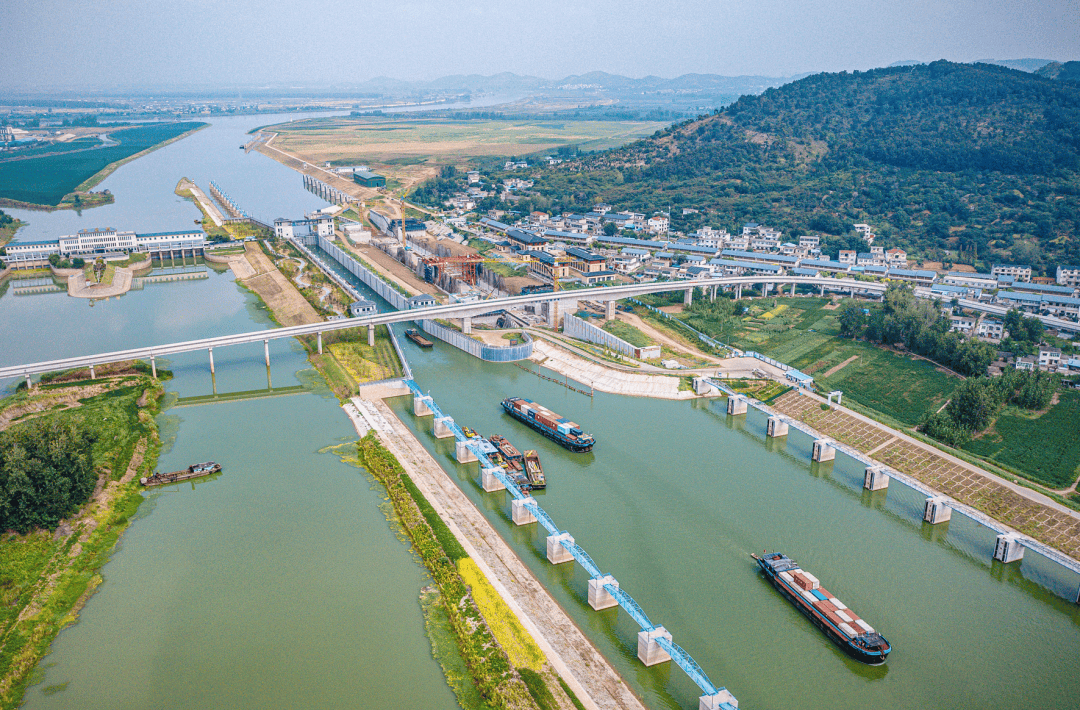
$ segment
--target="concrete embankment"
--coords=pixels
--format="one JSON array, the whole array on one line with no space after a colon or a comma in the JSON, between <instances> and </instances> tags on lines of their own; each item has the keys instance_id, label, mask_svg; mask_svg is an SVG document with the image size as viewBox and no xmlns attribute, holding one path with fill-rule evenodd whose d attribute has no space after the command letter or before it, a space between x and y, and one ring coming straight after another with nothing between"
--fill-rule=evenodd
<instances>
[{"instance_id":1,"label":"concrete embankment","mask_svg":"<svg viewBox=\"0 0 1080 710\"><path fill-rule=\"evenodd\" d=\"M81 271L67 278L68 296L77 298L102 299L125 294L130 290L133 278L133 273L131 269L124 267L119 267L115 269L111 284L88 283L85 273Z\"/></svg>"},{"instance_id":2,"label":"concrete embankment","mask_svg":"<svg viewBox=\"0 0 1080 710\"><path fill-rule=\"evenodd\" d=\"M176 192L181 195L186 189L192 197L196 200L217 227L221 227L224 222L224 218L220 211L197 185L184 177L176 188Z\"/></svg>"},{"instance_id":3,"label":"concrete embankment","mask_svg":"<svg viewBox=\"0 0 1080 710\"><path fill-rule=\"evenodd\" d=\"M552 665L589 710L645 710L642 703L498 534L487 520L380 397L403 391L381 386L377 389L360 390L364 398L356 397L344 407L361 435L373 428L382 443L397 459L424 495L537 642Z\"/></svg>"}]
</instances>

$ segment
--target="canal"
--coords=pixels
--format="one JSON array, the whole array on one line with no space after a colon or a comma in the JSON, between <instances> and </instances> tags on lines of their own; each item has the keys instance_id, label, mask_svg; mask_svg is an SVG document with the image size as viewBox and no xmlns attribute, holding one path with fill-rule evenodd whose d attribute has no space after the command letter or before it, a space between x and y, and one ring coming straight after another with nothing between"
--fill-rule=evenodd
<instances>
[{"instance_id":1,"label":"canal","mask_svg":"<svg viewBox=\"0 0 1080 710\"><path fill-rule=\"evenodd\" d=\"M426 353L403 341L417 380L456 421L541 452L550 488L536 494L540 504L692 654L716 684L730 687L744 708L838 708L1075 707L1080 688L1075 659L1080 655L1080 608L1060 598L1076 582L1032 554L1019 565L990 564L993 535L959 516L938 529L919 524L922 498L898 485L872 495L861 490L862 470L843 456L825 466L809 463L810 440L797 432L779 442L765 441L763 416L728 419L721 402L667 402L598 394L593 400L509 366L483 363L441 343ZM274 387L308 385L303 395L168 409L160 419L169 446L159 463L165 471L210 458L222 462L226 473L213 480L154 491L104 571L105 582L42 664L42 682L28 691L26 708L206 707L453 707L455 701L430 653L416 596L427 578L385 519L382 498L364 475L323 451L356 435L334 400L316 387L297 343L271 342ZM271 327L263 308L225 272L209 270L205 280L160 284L94 305L58 293L29 296L0 292L0 331L8 335L0 365ZM255 216L293 216L326 204L303 189L299 175L259 154L237 150L249 129L284 117L225 118L192 136L122 167L101 185L117 194L117 203L82 214L11 212L30 223L18 240L47 238L88 226L162 230L189 223L198 210L171 192L180 176L219 184ZM549 566L539 526L512 527L507 493L484 494L475 483L476 465L457 466L450 443L432 438L429 420L414 419L408 397L390 404L651 708L696 707L697 690L672 663L646 669L636 661L636 626L620 609L593 612L586 603L586 576L576 565ZM796 558L895 645L887 667L870 668L849 660L756 574L749 553L776 548ZM592 454L573 455L504 416L497 403L508 394L533 398L585 425L600 441ZM266 388L261 345L216 350L218 392ZM183 398L212 391L205 352L174 357L169 388Z\"/></svg>"}]
</instances>

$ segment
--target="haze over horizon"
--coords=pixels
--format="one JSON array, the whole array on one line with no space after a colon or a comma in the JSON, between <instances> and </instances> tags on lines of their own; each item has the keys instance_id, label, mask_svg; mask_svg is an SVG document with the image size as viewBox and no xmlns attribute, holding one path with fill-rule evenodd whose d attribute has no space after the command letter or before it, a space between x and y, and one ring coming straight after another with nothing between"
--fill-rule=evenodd
<instances>
[{"instance_id":1,"label":"haze over horizon","mask_svg":"<svg viewBox=\"0 0 1080 710\"><path fill-rule=\"evenodd\" d=\"M552 79L598 71L634 77L674 77L689 73L783 77L821 71L864 70L904 60L970 60L1034 57L1063 60L1080 58L1080 19L1075 0L1049 0L1039 3L993 0L906 0L871 6L852 0L682 0L660 4L635 0L597 0L584 5L563 0L537 0L533 3L411 0L393 4L323 0L306 3L252 0L137 3L130 0L101 0L90 13L62 0L11 5L0 28L0 41L8 49L0 73L0 91L167 89L182 86L216 87L297 84L302 86L356 84L377 77L426 81L449 75L511 73Z\"/></svg>"}]
</instances>

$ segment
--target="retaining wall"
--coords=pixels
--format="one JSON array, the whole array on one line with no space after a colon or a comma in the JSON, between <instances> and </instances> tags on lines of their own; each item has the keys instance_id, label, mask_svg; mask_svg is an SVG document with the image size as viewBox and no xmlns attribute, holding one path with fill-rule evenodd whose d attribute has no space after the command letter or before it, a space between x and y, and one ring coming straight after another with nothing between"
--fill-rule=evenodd
<instances>
[{"instance_id":1,"label":"retaining wall","mask_svg":"<svg viewBox=\"0 0 1080 710\"><path fill-rule=\"evenodd\" d=\"M640 348L586 321L571 314L565 314L563 321L563 333L571 337L600 345L634 358L639 358L649 354L640 352L645 348Z\"/></svg>"},{"instance_id":2,"label":"retaining wall","mask_svg":"<svg viewBox=\"0 0 1080 710\"><path fill-rule=\"evenodd\" d=\"M485 361L494 362L510 362L527 359L533 354L533 340L527 333L523 334L526 340L524 344L507 346L494 346L482 342L450 328L441 325L432 320L421 320L417 322L425 332L453 346Z\"/></svg>"},{"instance_id":3,"label":"retaining wall","mask_svg":"<svg viewBox=\"0 0 1080 710\"><path fill-rule=\"evenodd\" d=\"M407 297L393 288L379 276L370 271L350 255L324 236L319 236L318 245L321 249L332 257L348 271L359 279L395 308L399 310L407 310L409 306Z\"/></svg>"}]
</instances>

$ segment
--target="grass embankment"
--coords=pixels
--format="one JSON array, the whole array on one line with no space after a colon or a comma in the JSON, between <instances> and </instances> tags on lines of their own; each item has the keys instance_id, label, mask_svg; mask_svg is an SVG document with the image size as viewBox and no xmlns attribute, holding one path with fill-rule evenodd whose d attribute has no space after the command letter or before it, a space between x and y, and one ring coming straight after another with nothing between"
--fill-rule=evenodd
<instances>
[{"instance_id":1,"label":"grass embankment","mask_svg":"<svg viewBox=\"0 0 1080 710\"><path fill-rule=\"evenodd\" d=\"M20 228L26 224L20 220L12 218L0 211L0 247L3 247L12 240L15 234ZM3 260L4 256L0 256L0 260Z\"/></svg>"},{"instance_id":2,"label":"grass embankment","mask_svg":"<svg viewBox=\"0 0 1080 710\"><path fill-rule=\"evenodd\" d=\"M17 709L38 663L59 631L76 620L80 609L102 580L100 572L142 500L138 478L154 472L160 447L155 417L163 389L160 383L142 372L146 367L125 370L117 367L100 369L111 373L96 380L78 379L89 375L85 369L49 378L29 392L24 387L0 402L0 428L17 427L31 419L79 420L96 434L92 452L100 490L81 510L67 519L56 531L38 530L22 535L7 533L0 537L0 709Z\"/></svg>"},{"instance_id":3,"label":"grass embankment","mask_svg":"<svg viewBox=\"0 0 1080 710\"><path fill-rule=\"evenodd\" d=\"M641 330L634 326L617 320L611 320L603 323L602 329L611 334L629 343L635 347L646 347L655 344L653 340L644 334Z\"/></svg>"},{"instance_id":4,"label":"grass embankment","mask_svg":"<svg viewBox=\"0 0 1080 710\"><path fill-rule=\"evenodd\" d=\"M361 465L385 486L399 521L434 580L439 592L438 600L427 597L431 614L444 614L453 632L466 673L459 668L454 674L439 657L460 704L467 710L486 708L554 709L581 705L546 662L542 652L514 614L486 579L444 522L404 471L394 456L369 432L358 444L358 458Z\"/></svg>"},{"instance_id":5,"label":"grass embankment","mask_svg":"<svg viewBox=\"0 0 1080 710\"><path fill-rule=\"evenodd\" d=\"M87 193L122 165L190 134L209 124L194 122L152 124L108 130L110 138L118 144L101 148L49 155L11 162L0 163L0 204L39 209L81 209L112 202L112 194Z\"/></svg>"}]
</instances>

